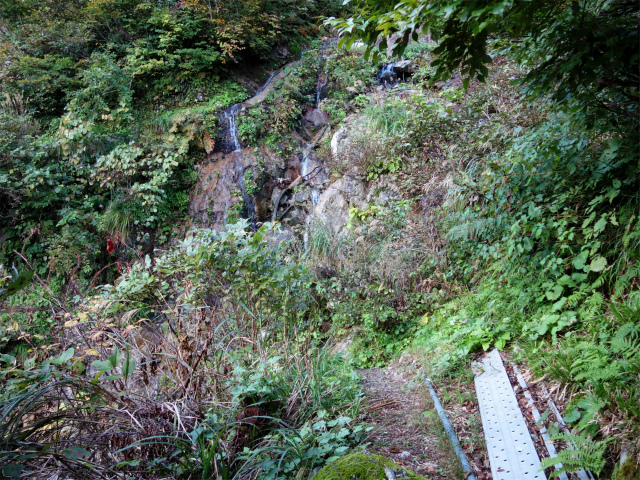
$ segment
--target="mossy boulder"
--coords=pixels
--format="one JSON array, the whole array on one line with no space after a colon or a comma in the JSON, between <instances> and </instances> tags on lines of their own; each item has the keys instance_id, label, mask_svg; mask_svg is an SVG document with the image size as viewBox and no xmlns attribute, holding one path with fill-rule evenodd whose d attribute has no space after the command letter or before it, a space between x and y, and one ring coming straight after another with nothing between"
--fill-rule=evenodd
<instances>
[{"instance_id":1,"label":"mossy boulder","mask_svg":"<svg viewBox=\"0 0 640 480\"><path fill-rule=\"evenodd\" d=\"M379 455L371 455L364 453L354 453L342 457L334 462L332 462L324 467L313 476L313 480L387 480L385 473L385 468L392 470L398 479L404 478L417 479L426 479L417 475L411 471L401 468L391 460Z\"/></svg>"},{"instance_id":2,"label":"mossy boulder","mask_svg":"<svg viewBox=\"0 0 640 480\"><path fill-rule=\"evenodd\" d=\"M637 465L636 458L632 455L628 455L627 459L620 468L617 475L615 475L616 480L636 480L640 479L640 470Z\"/></svg>"}]
</instances>

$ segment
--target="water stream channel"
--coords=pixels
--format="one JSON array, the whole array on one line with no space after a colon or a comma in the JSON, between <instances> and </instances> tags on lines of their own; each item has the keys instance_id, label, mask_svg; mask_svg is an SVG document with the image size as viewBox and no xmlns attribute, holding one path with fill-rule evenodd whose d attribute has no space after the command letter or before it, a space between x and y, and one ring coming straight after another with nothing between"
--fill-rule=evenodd
<instances>
[{"instance_id":1,"label":"water stream channel","mask_svg":"<svg viewBox=\"0 0 640 480\"><path fill-rule=\"evenodd\" d=\"M327 95L328 75L325 67L327 50L334 42L328 40L323 43L319 53L315 89L315 105L307 107L303 122L310 130L300 131L301 135L307 139L299 158L299 184L306 184L304 192L289 190L285 196L290 204L289 208L285 208L280 218L276 213L273 217L283 222L289 211L300 207L301 198L306 198L309 207L301 207L306 210L303 235L306 250L309 246L309 232L313 218L313 211L320 198L323 181L327 178L324 168L315 156L314 151L320 140L328 130L329 116L320 110L319 105ZM264 214L256 215L257 199L245 184L245 174L248 166L245 161L231 160L245 157L238 130L238 115L245 109L262 103L278 81L284 79L288 73L290 64L272 72L266 81L252 97L230 106L219 114L221 128L216 153L224 155L216 160L221 163L223 158L228 158L227 162L234 172L232 178L238 179L236 184L244 204L242 216L248 219L254 231L257 227L257 223ZM224 215L225 220L229 206L227 204ZM247 150L246 155L254 155Z\"/></svg>"}]
</instances>

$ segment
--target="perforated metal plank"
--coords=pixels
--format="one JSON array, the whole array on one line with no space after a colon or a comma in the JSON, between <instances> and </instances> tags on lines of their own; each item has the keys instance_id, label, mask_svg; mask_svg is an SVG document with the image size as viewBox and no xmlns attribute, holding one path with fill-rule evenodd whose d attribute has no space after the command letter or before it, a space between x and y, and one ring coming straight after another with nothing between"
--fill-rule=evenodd
<instances>
[{"instance_id":1,"label":"perforated metal plank","mask_svg":"<svg viewBox=\"0 0 640 480\"><path fill-rule=\"evenodd\" d=\"M474 364L475 382L478 400L492 472L493 480L541 480L546 479L546 475L540 469L540 461L529 433L524 419L498 351L494 349L483 357L482 361Z\"/></svg>"},{"instance_id":2,"label":"perforated metal plank","mask_svg":"<svg viewBox=\"0 0 640 480\"><path fill-rule=\"evenodd\" d=\"M528 401L527 403L532 412L533 417L536 422L540 421L541 416L535 405L533 398L528 389L527 383L515 364L512 364L513 371L516 375L519 384L523 390L523 393ZM540 432L550 457L554 459L557 455L555 447L545 426L541 426ZM558 480L569 480L568 475L563 472L558 475ZM560 470L563 466L560 462L555 465L555 469Z\"/></svg>"}]
</instances>

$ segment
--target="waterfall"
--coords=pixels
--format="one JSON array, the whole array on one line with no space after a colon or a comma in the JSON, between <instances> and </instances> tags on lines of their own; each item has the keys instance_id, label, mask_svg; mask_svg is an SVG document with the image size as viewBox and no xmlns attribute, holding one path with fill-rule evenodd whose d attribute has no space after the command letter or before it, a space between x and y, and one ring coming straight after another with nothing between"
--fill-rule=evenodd
<instances>
[{"instance_id":1,"label":"waterfall","mask_svg":"<svg viewBox=\"0 0 640 480\"><path fill-rule=\"evenodd\" d=\"M318 78L316 86L316 107L317 109L322 99L322 91L326 85L328 80L328 75L323 70L323 62L328 41L323 41L318 62Z\"/></svg>"},{"instance_id":2,"label":"waterfall","mask_svg":"<svg viewBox=\"0 0 640 480\"><path fill-rule=\"evenodd\" d=\"M310 196L313 208L315 208L317 205L319 201L320 197L320 191L317 189L312 189L311 192Z\"/></svg>"},{"instance_id":3,"label":"waterfall","mask_svg":"<svg viewBox=\"0 0 640 480\"><path fill-rule=\"evenodd\" d=\"M246 99L245 101L235 104L223 111L222 116L228 127L228 142L223 139L222 144L222 151L237 151L242 150L242 146L239 140L237 125L237 115L243 103L247 101ZM267 80L256 92L253 98L256 96L261 94L270 83L278 72L280 70L275 70L270 75Z\"/></svg>"},{"instance_id":4,"label":"waterfall","mask_svg":"<svg viewBox=\"0 0 640 480\"><path fill-rule=\"evenodd\" d=\"M320 192L318 188L311 188L310 192L311 212L306 215L305 222L305 227L303 235L304 252L309 252L309 245L310 233L314 216L313 211L319 202ZM313 148L313 144L307 144L307 153L303 155L301 167L301 176L304 177L310 174L310 159ZM311 184L308 185L311 187Z\"/></svg>"},{"instance_id":5,"label":"waterfall","mask_svg":"<svg viewBox=\"0 0 640 480\"><path fill-rule=\"evenodd\" d=\"M309 251L309 244L312 225L313 227L314 213L309 213L305 219L305 229L303 235L303 239L304 251L307 252ZM312 206L312 212L319 203L320 196L320 192L317 188L312 188L310 192L310 198Z\"/></svg>"},{"instance_id":6,"label":"waterfall","mask_svg":"<svg viewBox=\"0 0 640 480\"><path fill-rule=\"evenodd\" d=\"M257 90L255 95L254 96L261 94L270 83L271 81L278 72L280 70L276 70L272 72L264 84Z\"/></svg>"},{"instance_id":7,"label":"waterfall","mask_svg":"<svg viewBox=\"0 0 640 480\"><path fill-rule=\"evenodd\" d=\"M230 109L226 110L224 115L227 120L229 127L229 135L232 143L233 151L238 151L242 149L238 136L237 124L236 119L240 104L234 104Z\"/></svg>"},{"instance_id":8,"label":"waterfall","mask_svg":"<svg viewBox=\"0 0 640 480\"><path fill-rule=\"evenodd\" d=\"M327 82L327 78L326 74L321 74L318 81L317 85L316 100L316 108L320 105L322 93L323 88L326 86Z\"/></svg>"},{"instance_id":9,"label":"waterfall","mask_svg":"<svg viewBox=\"0 0 640 480\"><path fill-rule=\"evenodd\" d=\"M397 77L394 67L395 63L389 63L384 65L378 74L377 79L380 84L387 83L394 84Z\"/></svg>"},{"instance_id":10,"label":"waterfall","mask_svg":"<svg viewBox=\"0 0 640 480\"><path fill-rule=\"evenodd\" d=\"M309 173L309 163L310 151L306 154L303 153L303 159L301 167L301 173L302 177L306 177ZM307 143L307 150L310 146L309 143L308 145Z\"/></svg>"}]
</instances>

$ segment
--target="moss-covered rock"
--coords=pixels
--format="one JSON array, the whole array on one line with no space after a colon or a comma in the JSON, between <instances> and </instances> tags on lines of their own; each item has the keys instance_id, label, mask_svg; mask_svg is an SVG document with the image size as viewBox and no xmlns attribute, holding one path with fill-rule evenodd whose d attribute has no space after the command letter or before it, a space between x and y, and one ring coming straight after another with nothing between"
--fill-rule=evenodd
<instances>
[{"instance_id":1,"label":"moss-covered rock","mask_svg":"<svg viewBox=\"0 0 640 480\"><path fill-rule=\"evenodd\" d=\"M342 457L336 461L328 464L318 472L313 478L313 480L386 480L385 467L395 472L397 478L424 479L426 478L417 475L411 471L402 468L397 465L391 460L379 455L371 455L364 453L354 453ZM406 476L401 473L406 471Z\"/></svg>"},{"instance_id":2,"label":"moss-covered rock","mask_svg":"<svg viewBox=\"0 0 640 480\"><path fill-rule=\"evenodd\" d=\"M632 455L628 455L626 460L617 473L618 474L613 477L617 480L636 480L640 479L640 470L637 465L636 458Z\"/></svg>"}]
</instances>

